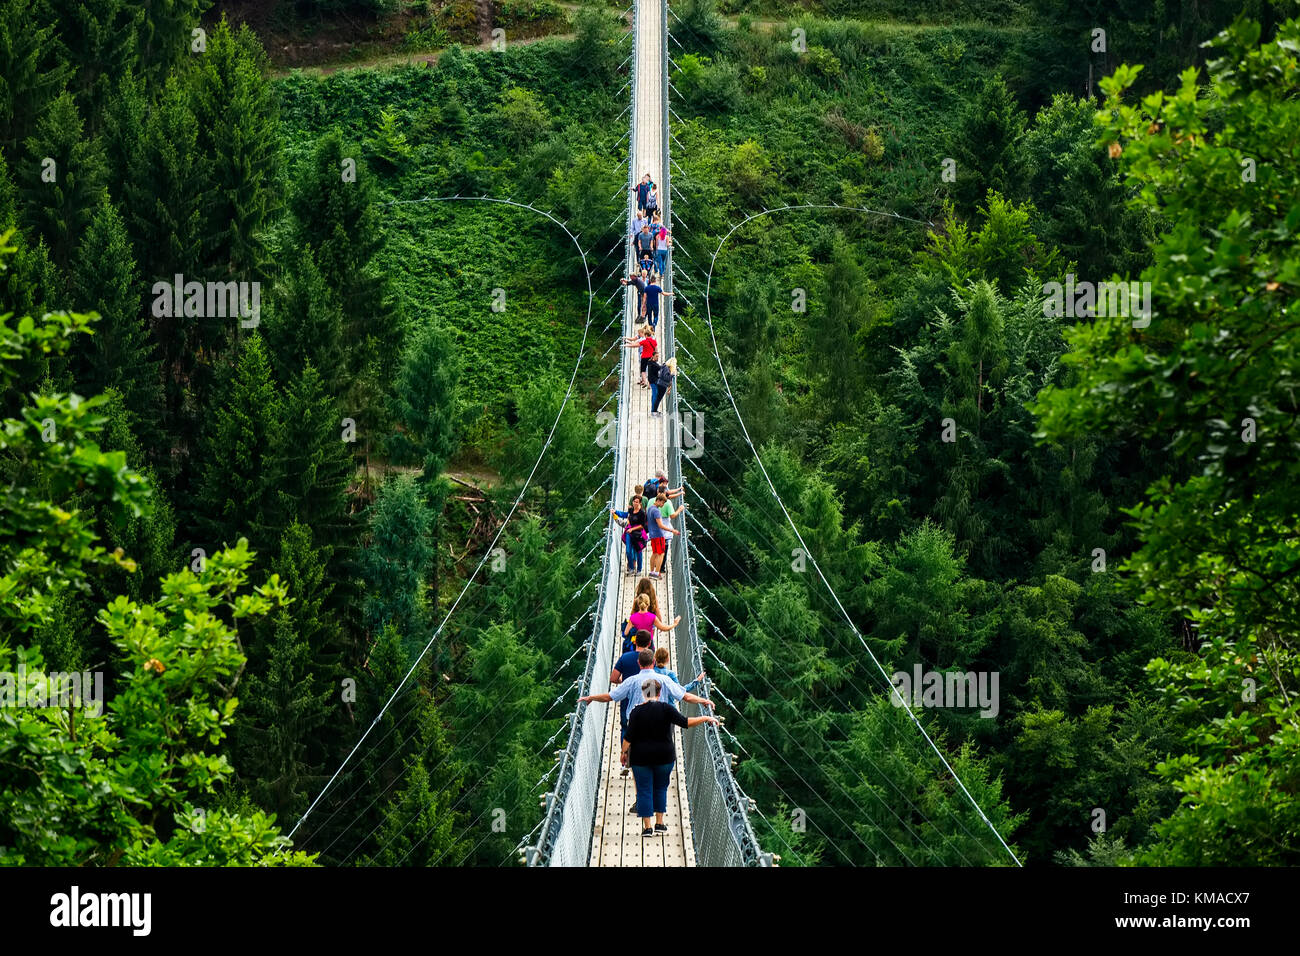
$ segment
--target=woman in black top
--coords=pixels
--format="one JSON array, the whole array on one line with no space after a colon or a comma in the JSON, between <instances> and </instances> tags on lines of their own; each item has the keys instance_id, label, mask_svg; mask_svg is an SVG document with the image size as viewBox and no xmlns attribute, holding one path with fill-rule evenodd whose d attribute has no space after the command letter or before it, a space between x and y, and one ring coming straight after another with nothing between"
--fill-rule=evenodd
<instances>
[{"instance_id":1,"label":"woman in black top","mask_svg":"<svg viewBox=\"0 0 1300 956\"><path fill-rule=\"evenodd\" d=\"M643 822L643 837L667 833L664 819L667 803L667 790L675 760L675 752L671 735L673 725L685 728L704 723L718 724L718 718L708 715L687 718L670 703L659 700L660 681L647 678L640 689L645 700L629 713L623 747L629 750L628 759L636 783L637 811ZM650 817L653 808L655 823L652 829Z\"/></svg>"}]
</instances>

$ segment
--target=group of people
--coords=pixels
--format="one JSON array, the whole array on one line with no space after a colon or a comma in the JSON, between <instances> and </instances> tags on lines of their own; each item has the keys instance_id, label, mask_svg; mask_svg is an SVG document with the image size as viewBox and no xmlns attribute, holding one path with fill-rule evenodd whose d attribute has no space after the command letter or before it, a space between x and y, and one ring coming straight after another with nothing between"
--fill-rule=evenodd
<instances>
[{"instance_id":1,"label":"group of people","mask_svg":"<svg viewBox=\"0 0 1300 956\"><path fill-rule=\"evenodd\" d=\"M706 678L703 672L685 686L680 684L676 673L668 668L670 654L667 647L654 648L653 630L670 632L681 622L680 614L668 623L660 616L655 585L647 577L638 584L634 597L634 610L623 626L624 650L610 674L611 691L582 697L581 702L619 702L620 712L622 775L632 774L636 787L636 799L628 811L641 817L643 838L666 834L667 793L676 756L671 736L673 726L687 728L703 723L718 723L716 716L708 715L686 718L677 707L682 699L712 709L712 702L694 693Z\"/></svg>"},{"instance_id":2,"label":"group of people","mask_svg":"<svg viewBox=\"0 0 1300 956\"><path fill-rule=\"evenodd\" d=\"M680 614L668 623L660 614L655 582L664 575L671 539L682 533L673 524L674 517L685 510L682 487L672 488L665 472L658 469L653 477L635 486L626 510L611 509L612 518L621 526L627 564L624 574L641 574L647 545L651 552L648 575L637 583L631 612L622 626L622 653L610 674L611 691L579 698L583 703L618 701L620 709L622 775L633 774L637 798L628 811L641 817L643 838L666 833L667 792L675 760L671 728L718 722L712 714L686 718L676 706L682 699L712 709L712 702L692 692L703 684L703 673L683 687L668 666L670 658L668 647L654 648L654 632L670 632L681 622ZM650 390L650 416L661 417L660 404L675 380L677 369L675 356L661 364L655 335L661 299L673 295L661 287L673 239L662 222L657 188L648 172L632 190L636 195L636 214L631 235L637 264L634 274L619 280L638 291L636 336L625 337L625 347L640 349L640 387Z\"/></svg>"},{"instance_id":3,"label":"group of people","mask_svg":"<svg viewBox=\"0 0 1300 956\"><path fill-rule=\"evenodd\" d=\"M643 554L648 544L651 550L649 578L658 579L663 575L671 538L682 533L672 524L672 519L688 507L681 501L684 491L683 487L671 488L664 472L659 469L653 477L634 487L627 510L610 509L612 517L623 529L622 535L627 563L624 574L640 574L643 570Z\"/></svg>"},{"instance_id":4,"label":"group of people","mask_svg":"<svg viewBox=\"0 0 1300 956\"><path fill-rule=\"evenodd\" d=\"M677 372L676 357L660 364L657 341L654 337L660 313L660 300L674 295L661 286L667 266L672 241L670 232L663 224L658 202L658 190L647 171L641 183L632 188L636 196L636 214L633 219L631 236L638 268L633 275L619 279L622 285L636 288L638 295L636 336L625 337L625 347L640 349L640 387L651 390L651 417L660 417L659 405L671 388Z\"/></svg>"}]
</instances>

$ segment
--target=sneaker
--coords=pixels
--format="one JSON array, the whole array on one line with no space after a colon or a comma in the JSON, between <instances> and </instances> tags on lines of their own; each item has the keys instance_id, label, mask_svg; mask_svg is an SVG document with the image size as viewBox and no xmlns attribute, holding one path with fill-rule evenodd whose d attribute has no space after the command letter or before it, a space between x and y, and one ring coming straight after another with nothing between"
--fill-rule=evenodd
<instances>
[{"instance_id":1,"label":"sneaker","mask_svg":"<svg viewBox=\"0 0 1300 956\"><path fill-rule=\"evenodd\" d=\"M642 835L643 838L649 838L655 836L655 830L652 828L647 828L643 830Z\"/></svg>"},{"instance_id":2,"label":"sneaker","mask_svg":"<svg viewBox=\"0 0 1300 956\"><path fill-rule=\"evenodd\" d=\"M662 834L666 834L668 830L667 826L663 824L655 824L654 828L655 832Z\"/></svg>"},{"instance_id":3,"label":"sneaker","mask_svg":"<svg viewBox=\"0 0 1300 956\"><path fill-rule=\"evenodd\" d=\"M637 809L637 805L634 801L628 810L629 815L635 815Z\"/></svg>"}]
</instances>

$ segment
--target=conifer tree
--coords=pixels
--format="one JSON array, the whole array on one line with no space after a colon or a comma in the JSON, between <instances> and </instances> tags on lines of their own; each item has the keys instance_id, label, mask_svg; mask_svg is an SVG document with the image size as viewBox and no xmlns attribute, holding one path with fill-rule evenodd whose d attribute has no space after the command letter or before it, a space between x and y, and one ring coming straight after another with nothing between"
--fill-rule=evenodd
<instances>
[{"instance_id":1,"label":"conifer tree","mask_svg":"<svg viewBox=\"0 0 1300 956\"><path fill-rule=\"evenodd\" d=\"M223 392L226 399L209 413L200 443L200 455L196 464L195 493L190 525L198 536L194 544L210 551L237 534L261 543L260 550L270 550L264 532L277 423L279 413L265 344L256 333L245 342Z\"/></svg>"},{"instance_id":2,"label":"conifer tree","mask_svg":"<svg viewBox=\"0 0 1300 956\"><path fill-rule=\"evenodd\" d=\"M37 122L35 132L26 140L23 166L18 177L23 201L22 215L31 235L46 240L53 263L65 272L69 268L79 241L103 200L106 171L102 152L96 141L85 138L82 120L72 96L66 92L54 100L50 108Z\"/></svg>"},{"instance_id":3,"label":"conifer tree","mask_svg":"<svg viewBox=\"0 0 1300 956\"><path fill-rule=\"evenodd\" d=\"M974 97L968 100L952 137L952 154L957 163L954 196L960 210L969 218L991 189L1009 198L1021 198L1025 174L1021 141L1025 130L1025 120L1001 75L996 74L982 79Z\"/></svg>"},{"instance_id":4,"label":"conifer tree","mask_svg":"<svg viewBox=\"0 0 1300 956\"><path fill-rule=\"evenodd\" d=\"M35 128L36 122L64 85L69 73L69 65L51 54L57 42L54 26L45 14L42 0L7 0L0 8L0 148L13 157L20 154L22 145Z\"/></svg>"},{"instance_id":5,"label":"conifer tree","mask_svg":"<svg viewBox=\"0 0 1300 956\"><path fill-rule=\"evenodd\" d=\"M125 0L44 0L55 28L56 44L52 53L52 62L71 65L73 70L69 87L83 113L90 131L97 132L103 104L111 89L111 82L137 64L135 37L143 14L136 3Z\"/></svg>"},{"instance_id":6,"label":"conifer tree","mask_svg":"<svg viewBox=\"0 0 1300 956\"><path fill-rule=\"evenodd\" d=\"M454 426L459 375L459 361L449 334L436 324L427 324L413 334L404 355L392 395L394 418L404 429L393 438L393 451L399 460L423 465L425 481L432 481L438 477L455 447Z\"/></svg>"},{"instance_id":7,"label":"conifer tree","mask_svg":"<svg viewBox=\"0 0 1300 956\"><path fill-rule=\"evenodd\" d=\"M315 260L327 287L336 293L343 313L344 369L351 388L343 403L365 427L358 430L371 435L379 409L373 406L369 384L390 382L400 354L391 347L400 337L402 324L389 281L375 261L384 244L374 183L357 150L345 148L341 134L334 130L323 137L297 177L289 202L296 226L295 237L300 245L310 245L315 251Z\"/></svg>"},{"instance_id":8,"label":"conifer tree","mask_svg":"<svg viewBox=\"0 0 1300 956\"><path fill-rule=\"evenodd\" d=\"M320 765L308 765L308 755L333 709L329 700L335 692L316 674L310 646L299 630L294 616L281 609L271 621L272 638L262 661L251 662L240 695L241 705L231 742L237 764L255 802L284 822L307 808L310 788L319 776Z\"/></svg>"},{"instance_id":9,"label":"conifer tree","mask_svg":"<svg viewBox=\"0 0 1300 956\"><path fill-rule=\"evenodd\" d=\"M315 262L309 246L289 251L285 270L276 284L265 310L265 333L272 351L277 377L282 381L290 381L309 364L317 370L328 393L338 399L346 392L348 381L344 371L342 332L343 317L337 298L327 286Z\"/></svg>"},{"instance_id":10,"label":"conifer tree","mask_svg":"<svg viewBox=\"0 0 1300 956\"><path fill-rule=\"evenodd\" d=\"M411 475L402 475L386 480L369 512L369 535L360 560L362 576L366 585L363 614L366 627L376 635L391 627L402 635L405 652L411 661L428 640L427 602L425 594L433 553L431 534L435 517Z\"/></svg>"},{"instance_id":11,"label":"conifer tree","mask_svg":"<svg viewBox=\"0 0 1300 956\"><path fill-rule=\"evenodd\" d=\"M300 376L293 380L278 405L277 423L267 456L269 500L265 504L266 521L270 527L286 527L295 520L312 528L316 535L336 545L347 545L352 538L351 523L348 513L347 489L353 473L353 466L334 399L325 392L323 382L313 366L307 365Z\"/></svg>"},{"instance_id":12,"label":"conifer tree","mask_svg":"<svg viewBox=\"0 0 1300 956\"><path fill-rule=\"evenodd\" d=\"M136 47L141 75L156 84L179 62L192 54L192 30L200 26L201 17L211 5L211 0L135 0L142 14L138 23Z\"/></svg>"},{"instance_id":13,"label":"conifer tree","mask_svg":"<svg viewBox=\"0 0 1300 956\"><path fill-rule=\"evenodd\" d=\"M122 217L105 197L82 240L71 272L69 294L77 307L100 315L92 336L81 342L72 359L72 372L76 386L84 395L115 389L133 418L133 431L144 446L156 450L160 443L159 420L163 398L161 372L140 297L141 281Z\"/></svg>"},{"instance_id":14,"label":"conifer tree","mask_svg":"<svg viewBox=\"0 0 1300 956\"><path fill-rule=\"evenodd\" d=\"M203 260L211 273L206 279L231 278L247 282L256 279L267 255L261 234L272 222L279 207L278 175L280 140L276 103L265 75L266 54L246 24L233 31L224 17L208 37L206 51L197 58L197 68L186 74L186 89L198 128L197 147L203 155L210 157L211 203L205 208Z\"/></svg>"},{"instance_id":15,"label":"conifer tree","mask_svg":"<svg viewBox=\"0 0 1300 956\"><path fill-rule=\"evenodd\" d=\"M459 865L469 847L461 836L465 814L456 810L463 781L463 775L438 707L427 697L420 705L417 745L406 774L405 784L386 808L383 827L376 836L377 851L372 860L377 865L419 867Z\"/></svg>"},{"instance_id":16,"label":"conifer tree","mask_svg":"<svg viewBox=\"0 0 1300 956\"><path fill-rule=\"evenodd\" d=\"M122 206L147 290L159 281L170 285L178 273L187 281L204 281L202 263L205 211L211 204L209 159L199 147L197 124L181 85L171 77L148 115L138 145L132 150ZM155 334L162 351L169 429L172 439L187 448L194 440L196 409L205 405L214 354L222 350L238 320L230 317L224 321L175 314L155 316ZM135 92L124 92L123 108L130 114L136 105Z\"/></svg>"},{"instance_id":17,"label":"conifer tree","mask_svg":"<svg viewBox=\"0 0 1300 956\"><path fill-rule=\"evenodd\" d=\"M865 317L864 281L860 267L845 244L839 241L835 246L830 264L826 270L827 297L824 309L811 308L808 318L810 337L808 355L812 370L819 380L818 392L822 395L832 423L846 421L852 413L854 401L860 390L861 379L858 337Z\"/></svg>"}]
</instances>

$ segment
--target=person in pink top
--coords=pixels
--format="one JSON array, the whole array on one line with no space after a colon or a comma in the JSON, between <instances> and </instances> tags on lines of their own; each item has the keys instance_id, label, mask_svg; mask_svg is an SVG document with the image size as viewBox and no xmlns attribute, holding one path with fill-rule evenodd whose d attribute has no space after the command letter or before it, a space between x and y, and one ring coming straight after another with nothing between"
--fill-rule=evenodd
<instances>
[{"instance_id":1,"label":"person in pink top","mask_svg":"<svg viewBox=\"0 0 1300 956\"><path fill-rule=\"evenodd\" d=\"M633 630L645 630L653 633L654 628L665 632L670 631L682 620L679 614L670 625L662 622L657 614L650 610L650 601L648 595L640 594L636 597L635 606L636 610L629 617Z\"/></svg>"}]
</instances>

